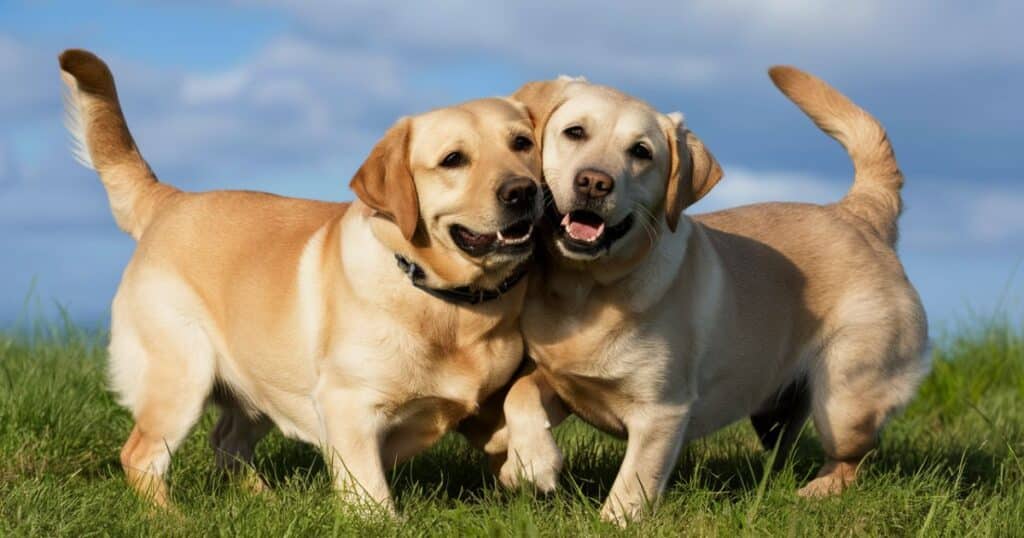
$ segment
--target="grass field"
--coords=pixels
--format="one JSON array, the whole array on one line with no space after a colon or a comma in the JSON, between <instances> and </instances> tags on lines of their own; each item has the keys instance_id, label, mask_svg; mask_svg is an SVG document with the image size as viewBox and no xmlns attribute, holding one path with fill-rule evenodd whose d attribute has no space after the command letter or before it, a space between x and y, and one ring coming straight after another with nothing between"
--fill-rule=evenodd
<instances>
[{"instance_id":1,"label":"grass field","mask_svg":"<svg viewBox=\"0 0 1024 538\"><path fill-rule=\"evenodd\" d=\"M560 492L549 499L499 490L481 458L454 435L393 473L392 482L402 520L365 520L335 505L322 461L313 449L273 434L259 446L256 467L274 487L270 495L251 495L217 477L206 437L215 417L210 411L173 460L169 479L178 515L153 513L127 491L118 462L118 452L130 429L129 415L117 406L104 386L105 336L69 328L0 335L0 536L172 535L179 536L257 535L266 536L345 535L528 535L589 536L621 532L599 521L597 510L623 455L624 445L574 421L557 430L568 463ZM1003 324L981 322L935 342L933 371L914 403L888 426L881 447L870 455L857 485L839 498L813 502L797 498L793 492L815 473L822 459L811 426L782 470L766 472L770 456L761 450L749 424L739 424L686 448L664 500L654 515L624 532L635 536L724 535L745 534L851 536L951 535L1024 536L1024 334Z\"/></svg>"}]
</instances>

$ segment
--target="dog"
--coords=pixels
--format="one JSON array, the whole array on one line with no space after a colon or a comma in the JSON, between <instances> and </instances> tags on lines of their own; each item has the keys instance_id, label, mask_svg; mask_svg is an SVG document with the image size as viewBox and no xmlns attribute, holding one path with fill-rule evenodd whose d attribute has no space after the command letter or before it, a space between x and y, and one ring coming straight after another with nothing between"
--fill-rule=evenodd
<instances>
[{"instance_id":1,"label":"dog","mask_svg":"<svg viewBox=\"0 0 1024 538\"><path fill-rule=\"evenodd\" d=\"M542 211L540 158L527 108L510 98L482 99L402 119L388 130L350 181L358 200L351 203L325 203L236 190L189 194L157 180L134 143L121 110L111 72L99 58L85 50L66 50L59 59L66 88L70 127L80 160L100 174L117 224L138 242L112 304L110 379L121 403L132 412L135 424L120 456L130 486L159 506L170 503L164 476L174 452L212 398L223 412L211 436L219 467L232 471L251 462L256 443L275 425L287 436L320 446L341 499L395 513L384 470L427 448L509 382L525 355L518 321L526 292L525 269L533 250L533 226Z\"/></svg>"},{"instance_id":2,"label":"dog","mask_svg":"<svg viewBox=\"0 0 1024 538\"><path fill-rule=\"evenodd\" d=\"M542 148L544 180L551 197L537 272L532 275L521 324L533 369L513 382L502 408L507 422L508 457L499 471L502 483L514 487L524 478L545 492L555 488L562 461L550 430L571 413L610 434L628 438L624 460L601 511L602 518L622 524L639 516L663 491L683 444L749 416L765 447L790 446L810 414L828 459L817 477L799 491L802 496L833 495L849 485L887 418L911 399L927 369L925 312L894 251L903 179L884 129L873 117L821 80L791 67L774 67L769 74L777 86L823 130L847 148L856 171L852 189L834 204L764 203L690 217L682 211L706 195L724 175L716 159L678 114L662 114L620 91L569 78L529 83L512 95L529 107Z\"/></svg>"}]
</instances>

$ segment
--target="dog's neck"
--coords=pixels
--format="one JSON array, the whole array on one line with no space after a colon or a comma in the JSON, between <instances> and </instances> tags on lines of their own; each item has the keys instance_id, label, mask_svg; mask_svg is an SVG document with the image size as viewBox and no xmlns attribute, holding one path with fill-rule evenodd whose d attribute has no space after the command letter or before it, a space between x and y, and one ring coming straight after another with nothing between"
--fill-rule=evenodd
<instances>
[{"instance_id":1,"label":"dog's neck","mask_svg":"<svg viewBox=\"0 0 1024 538\"><path fill-rule=\"evenodd\" d=\"M460 254L431 243L425 232L419 230L412 241L406 241L394 223L377 215L363 204L358 202L346 227L347 232L342 234L343 252L353 252L362 259L346 261L346 265L353 264L358 265L361 272L374 274L376 279L386 282L388 288L422 295L434 290L490 290L501 291L496 298L484 292L483 297L496 300L510 291L519 282L524 266L512 264L496 268L484 267L463 258ZM488 302L448 300L451 304ZM435 299L445 300L445 293L435 294ZM415 270L415 275L410 275L410 270Z\"/></svg>"},{"instance_id":2,"label":"dog's neck","mask_svg":"<svg viewBox=\"0 0 1024 538\"><path fill-rule=\"evenodd\" d=\"M396 263L399 269L408 277L411 284L415 287L434 297L453 304L474 305L499 299L514 288L526 275L527 267L526 263L521 264L512 274L493 288L477 288L469 286L462 286L451 288L433 288L424 284L425 272L419 265L400 254L395 254Z\"/></svg>"}]
</instances>

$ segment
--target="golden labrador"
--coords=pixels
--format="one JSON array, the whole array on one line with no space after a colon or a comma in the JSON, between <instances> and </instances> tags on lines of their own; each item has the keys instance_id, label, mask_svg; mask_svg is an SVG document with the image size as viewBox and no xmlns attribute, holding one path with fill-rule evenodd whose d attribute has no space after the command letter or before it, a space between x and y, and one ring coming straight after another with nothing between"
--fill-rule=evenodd
<instances>
[{"instance_id":1,"label":"golden labrador","mask_svg":"<svg viewBox=\"0 0 1024 538\"><path fill-rule=\"evenodd\" d=\"M772 203L752 205L690 218L681 212L706 194L723 176L717 161L677 113L667 115L612 89L568 78L527 84L513 96L529 106L542 146L544 176L551 195L550 220L538 272L532 276L523 317L524 336L536 369L515 381L504 403L509 447L500 479L513 486L524 476L542 490L554 489L562 460L549 430L571 412L604 431L629 438L625 456L601 515L619 523L635 517L663 491L682 445L750 415L765 446L791 442L810 413L828 459L818 476L799 492L805 496L839 492L854 479L860 460L873 447L885 419L911 399L925 371L926 314L895 253L902 178L884 129L869 115L823 81L788 66L770 71L775 84L822 128L849 150L856 172L852 188L840 202L827 205Z\"/></svg>"},{"instance_id":2,"label":"golden labrador","mask_svg":"<svg viewBox=\"0 0 1024 538\"><path fill-rule=\"evenodd\" d=\"M533 250L532 229L543 208L539 190L540 158L527 109L513 100L498 98L477 100L398 121L375 147L350 184L359 199L351 204L318 202L236 190L191 194L157 181L134 144L121 111L111 73L100 59L86 51L68 50L60 56L61 74L68 87L69 124L82 162L100 174L117 224L139 242L113 301L109 376L122 404L131 410L136 423L120 457L131 486L160 505L169 503L165 476L172 454L192 428L211 395L224 412L211 438L221 466L232 469L251 460L255 444L275 425L286 435L321 447L332 471L334 484L345 499L393 508L384 469L421 451L479 408L479 403L508 382L524 356L518 320L525 295L524 266Z\"/></svg>"}]
</instances>

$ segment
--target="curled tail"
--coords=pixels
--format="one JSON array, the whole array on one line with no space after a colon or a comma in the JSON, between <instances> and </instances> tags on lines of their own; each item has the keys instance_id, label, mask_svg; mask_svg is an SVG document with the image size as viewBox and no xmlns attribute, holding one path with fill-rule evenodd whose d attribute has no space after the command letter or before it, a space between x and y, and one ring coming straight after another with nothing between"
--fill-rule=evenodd
<instances>
[{"instance_id":1,"label":"curled tail","mask_svg":"<svg viewBox=\"0 0 1024 538\"><path fill-rule=\"evenodd\" d=\"M776 86L821 128L827 134L843 145L851 157L855 170L854 184L839 205L865 221L887 244L894 245L898 237L897 220L902 210L900 191L903 184L903 177L896 161L892 147L884 129L877 120L827 83L809 74L789 66L774 66L768 72Z\"/></svg>"},{"instance_id":2,"label":"curled tail","mask_svg":"<svg viewBox=\"0 0 1024 538\"><path fill-rule=\"evenodd\" d=\"M106 189L111 209L118 226L136 239L140 238L146 228L165 201L180 191L171 186L160 183L140 154L129 131L120 107L112 74L104 62L92 53L83 50L71 49L63 52L59 58L62 78L67 87L66 99L66 125L71 135L75 157L81 164L96 171Z\"/></svg>"}]
</instances>

